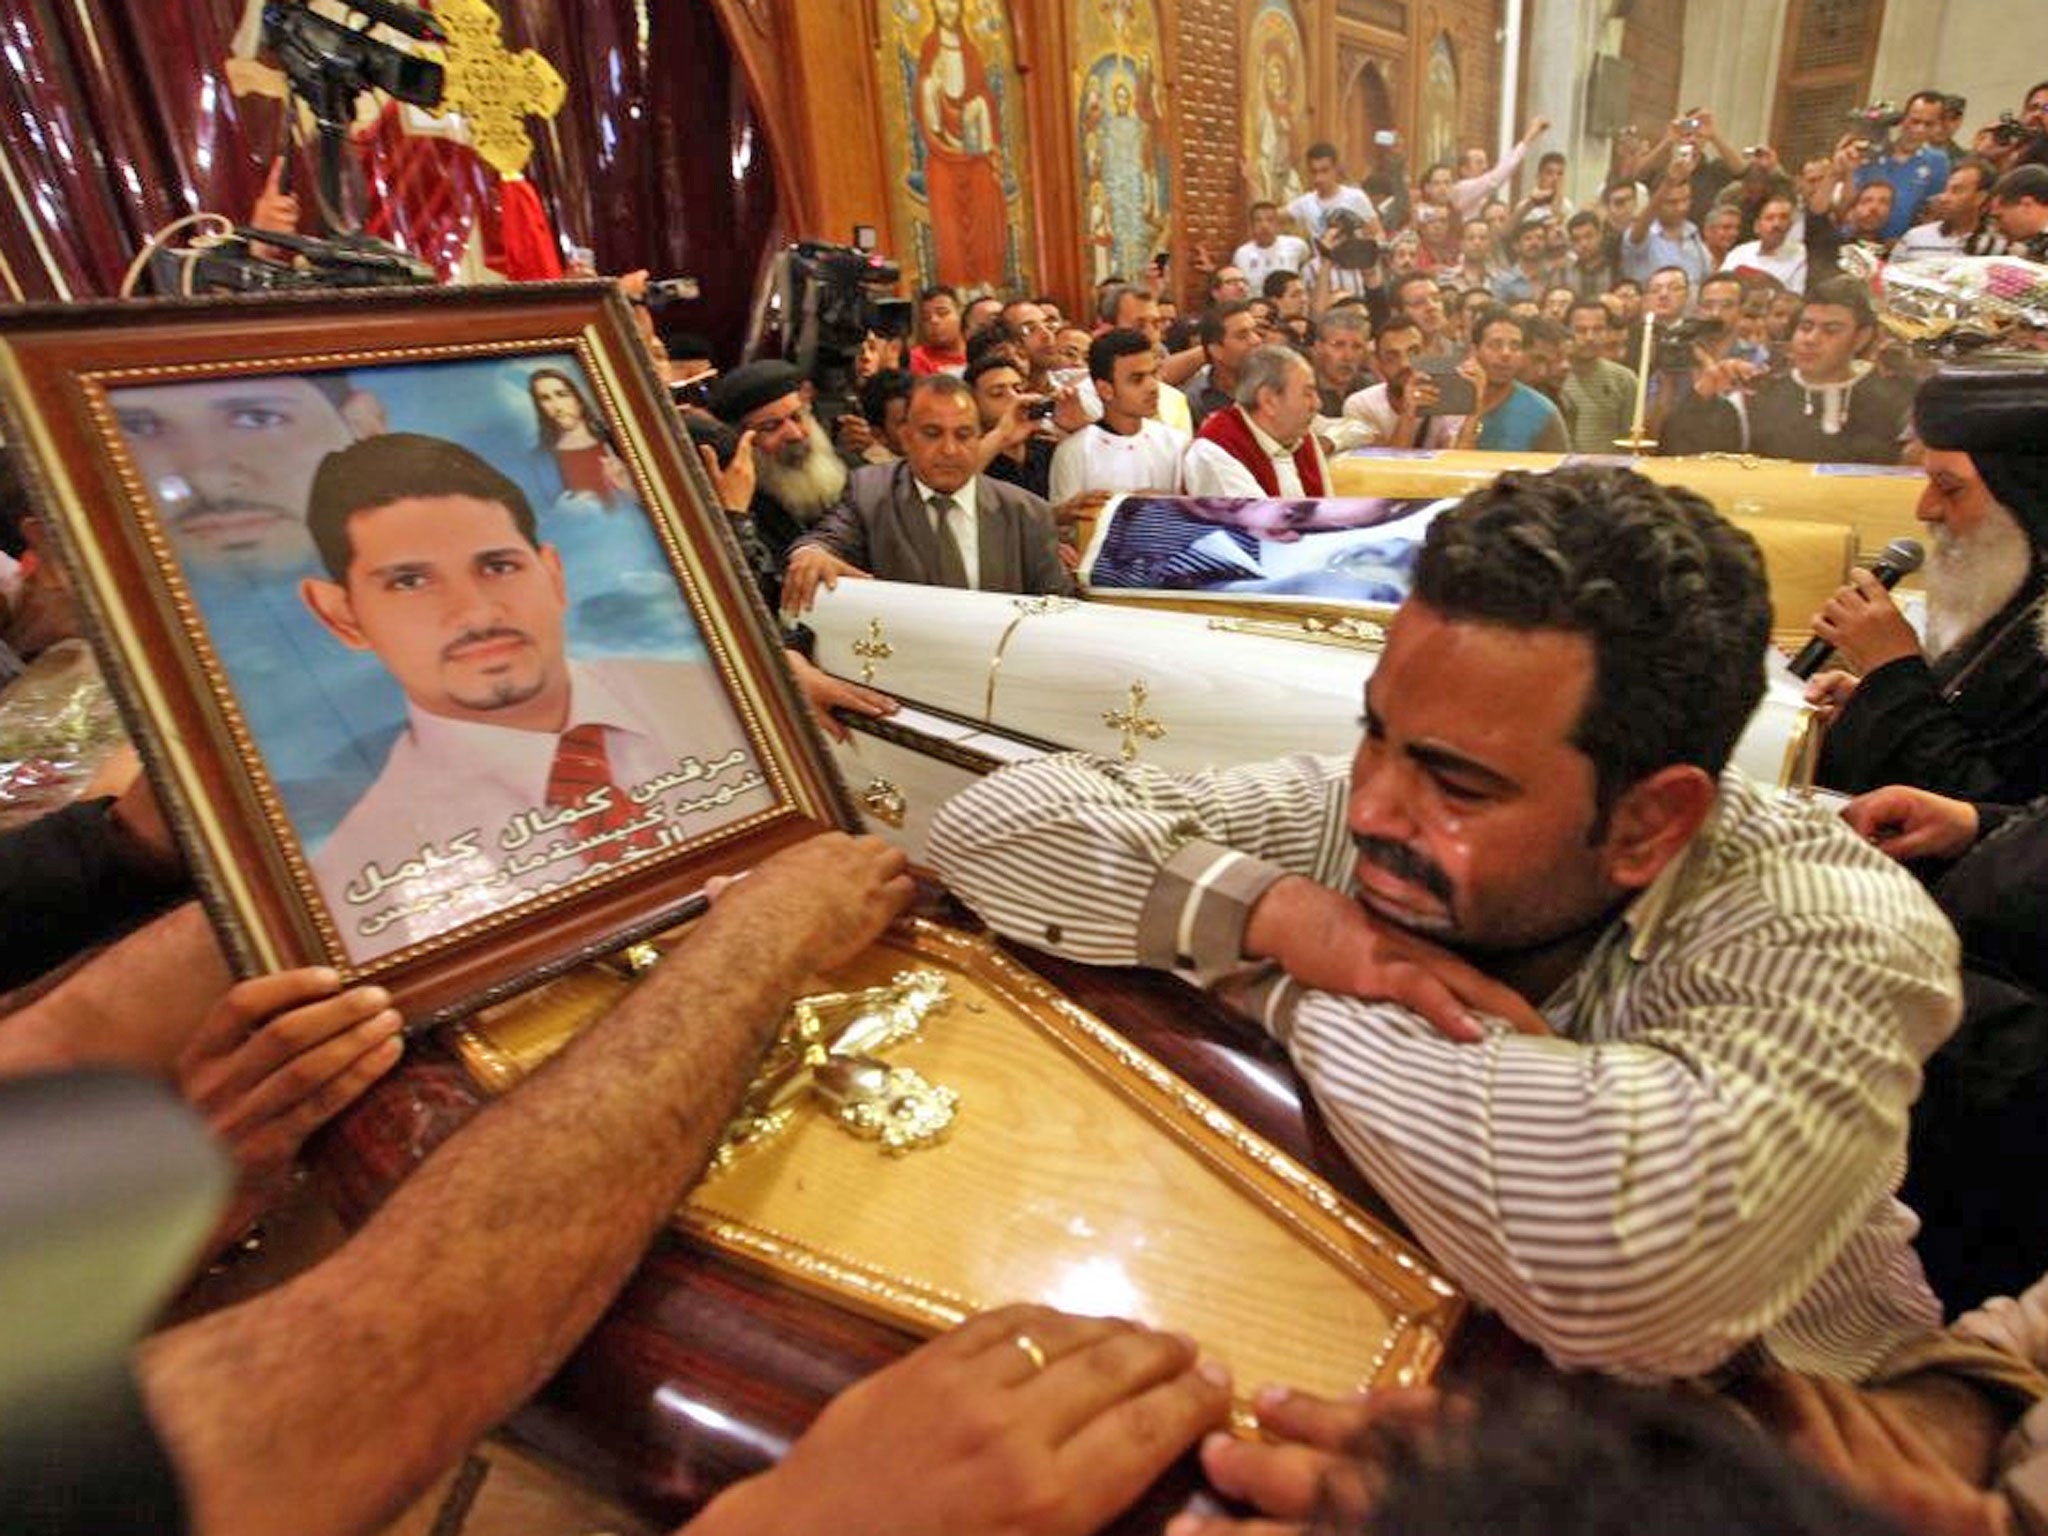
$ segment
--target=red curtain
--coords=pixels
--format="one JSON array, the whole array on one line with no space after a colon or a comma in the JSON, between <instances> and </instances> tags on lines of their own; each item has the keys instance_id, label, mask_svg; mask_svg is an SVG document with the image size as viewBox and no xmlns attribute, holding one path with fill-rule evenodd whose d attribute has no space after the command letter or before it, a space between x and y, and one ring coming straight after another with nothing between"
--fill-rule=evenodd
<instances>
[{"instance_id":1,"label":"red curtain","mask_svg":"<svg viewBox=\"0 0 2048 1536\"><path fill-rule=\"evenodd\" d=\"M203 209L245 218L278 145L282 114L275 100L234 97L223 69L244 0L0 0L0 293L29 301L112 294L148 236L178 216ZM695 0L648 0L644 48L635 0L496 0L510 48L536 47L566 78L569 98L553 123L540 123L529 178L559 244L592 247L600 271L698 277L706 297L690 318L726 356L736 353L759 260L778 224L771 150L712 8ZM445 141L409 139L387 123L361 147L375 229L427 260L446 265L473 227L482 228L488 251L502 250L496 175ZM309 185L312 165L302 154L297 174Z\"/></svg>"}]
</instances>

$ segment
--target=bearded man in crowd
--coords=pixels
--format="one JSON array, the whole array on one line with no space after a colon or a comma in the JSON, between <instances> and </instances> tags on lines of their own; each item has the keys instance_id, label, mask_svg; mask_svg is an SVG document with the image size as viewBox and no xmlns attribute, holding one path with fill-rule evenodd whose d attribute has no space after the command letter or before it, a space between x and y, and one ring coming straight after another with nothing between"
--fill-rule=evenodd
<instances>
[{"instance_id":1,"label":"bearded man in crowd","mask_svg":"<svg viewBox=\"0 0 2048 1536\"><path fill-rule=\"evenodd\" d=\"M710 390L707 402L710 411L742 435L742 450L752 455L756 490L744 512L748 515L739 531L743 544L759 541L749 552L772 608L789 549L844 493L850 472L811 409L802 372L786 362L763 358L725 374Z\"/></svg>"},{"instance_id":2,"label":"bearded man in crowd","mask_svg":"<svg viewBox=\"0 0 2048 1536\"><path fill-rule=\"evenodd\" d=\"M1828 602L1814 624L1851 670L1822 672L1807 694L1833 716L1820 765L1821 782L1855 793L1891 784L1912 785L1962 799L2020 802L2048 791L2048 665L2040 635L2048 506L2048 371L2035 364L1976 364L1946 368L1923 386L1915 406L1927 482L1918 510L1932 545L1923 571L1928 613L1924 645L1880 582L1862 570Z\"/></svg>"}]
</instances>

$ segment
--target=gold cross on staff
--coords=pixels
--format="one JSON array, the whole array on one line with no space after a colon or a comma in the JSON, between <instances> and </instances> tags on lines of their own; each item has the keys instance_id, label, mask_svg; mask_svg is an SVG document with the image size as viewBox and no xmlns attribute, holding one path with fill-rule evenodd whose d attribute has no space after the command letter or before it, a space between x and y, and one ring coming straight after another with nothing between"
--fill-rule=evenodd
<instances>
[{"instance_id":1,"label":"gold cross on staff","mask_svg":"<svg viewBox=\"0 0 2048 1536\"><path fill-rule=\"evenodd\" d=\"M713 1160L713 1170L728 1168L743 1153L772 1139L793 1121L798 1100L808 1094L824 1103L835 1121L853 1135L878 1142L893 1156L937 1144L949 1132L959 1104L955 1090L933 1084L911 1069L889 1065L878 1053L915 1038L928 1018L951 1005L950 986L942 972L928 969L899 972L889 983L857 991L814 995L793 1003L789 1022L766 1056Z\"/></svg>"},{"instance_id":2,"label":"gold cross on staff","mask_svg":"<svg viewBox=\"0 0 2048 1536\"><path fill-rule=\"evenodd\" d=\"M485 0L435 0L434 15L447 32L445 89L440 111L465 117L476 152L504 177L522 175L534 148L524 120L527 116L554 117L566 99L566 84L551 63L534 50L509 51L502 43L502 19Z\"/></svg>"},{"instance_id":3,"label":"gold cross on staff","mask_svg":"<svg viewBox=\"0 0 2048 1536\"><path fill-rule=\"evenodd\" d=\"M1144 707L1148 694L1148 685L1141 679L1130 684L1128 703L1123 710L1105 711L1102 716L1103 725L1122 733L1120 756L1127 763L1138 758L1140 740L1156 741L1167 735L1167 729L1163 723L1144 715Z\"/></svg>"},{"instance_id":4,"label":"gold cross on staff","mask_svg":"<svg viewBox=\"0 0 2048 1536\"><path fill-rule=\"evenodd\" d=\"M877 618L870 620L867 636L855 641L850 647L853 654L863 661L860 680L863 685L870 685L874 682L877 662L893 657L893 649L884 639L881 621Z\"/></svg>"}]
</instances>

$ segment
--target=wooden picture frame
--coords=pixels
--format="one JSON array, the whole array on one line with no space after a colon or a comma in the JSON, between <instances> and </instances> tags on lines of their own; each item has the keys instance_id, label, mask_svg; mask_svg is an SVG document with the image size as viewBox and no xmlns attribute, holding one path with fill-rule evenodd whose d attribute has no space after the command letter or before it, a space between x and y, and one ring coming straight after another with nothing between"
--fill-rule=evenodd
<instances>
[{"instance_id":1,"label":"wooden picture frame","mask_svg":"<svg viewBox=\"0 0 2048 1536\"><path fill-rule=\"evenodd\" d=\"M246 975L317 963L387 986L415 1028L446 1021L671 925L692 912L704 882L820 830L854 824L845 794L792 685L774 626L621 302L606 284L553 284L29 308L0 313L0 402L35 505L55 534L105 670L236 970Z\"/></svg>"}]
</instances>

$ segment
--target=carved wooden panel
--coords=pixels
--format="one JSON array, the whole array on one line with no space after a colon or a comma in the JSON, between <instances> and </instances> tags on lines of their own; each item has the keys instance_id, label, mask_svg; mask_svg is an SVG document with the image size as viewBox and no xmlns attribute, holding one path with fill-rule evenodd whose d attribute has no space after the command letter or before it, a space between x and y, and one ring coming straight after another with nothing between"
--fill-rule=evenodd
<instances>
[{"instance_id":1,"label":"carved wooden panel","mask_svg":"<svg viewBox=\"0 0 2048 1536\"><path fill-rule=\"evenodd\" d=\"M1878 39L1884 22L1885 0L1794 0L1787 12L1783 52L1785 63L1778 83L1771 140L1786 165L1796 166L1807 156L1828 153L1843 127L1844 114L1868 97Z\"/></svg>"},{"instance_id":2,"label":"carved wooden panel","mask_svg":"<svg viewBox=\"0 0 2048 1536\"><path fill-rule=\"evenodd\" d=\"M1337 0L1337 14L1344 19L1364 23L1392 33L1404 33L1407 29L1409 8L1405 0Z\"/></svg>"},{"instance_id":3,"label":"carved wooden panel","mask_svg":"<svg viewBox=\"0 0 2048 1536\"><path fill-rule=\"evenodd\" d=\"M1380 130L1393 130L1410 137L1404 102L1405 57L1391 48L1340 38L1338 49L1338 77L1341 83L1335 137L1346 167L1362 178L1379 167L1385 152L1372 141Z\"/></svg>"},{"instance_id":4,"label":"carved wooden panel","mask_svg":"<svg viewBox=\"0 0 2048 1536\"><path fill-rule=\"evenodd\" d=\"M1243 22L1240 0L1179 0L1177 46L1179 89L1176 99L1181 155L1179 170L1183 223L1183 250L1190 254L1199 243L1221 264L1245 236L1238 128L1242 79L1239 53ZM1174 279L1183 288L1183 303L1200 302L1203 289L1192 270L1182 270Z\"/></svg>"},{"instance_id":5,"label":"carved wooden panel","mask_svg":"<svg viewBox=\"0 0 2048 1536\"><path fill-rule=\"evenodd\" d=\"M1419 7L1416 39L1423 91L1427 93L1426 73L1432 42L1441 37L1449 42L1457 73L1456 145L1485 145L1490 155L1494 146L1501 83L1499 47L1495 37L1502 22L1502 0L1431 0ZM1418 136L1424 125L1417 123Z\"/></svg>"},{"instance_id":6,"label":"carved wooden panel","mask_svg":"<svg viewBox=\"0 0 2048 1536\"><path fill-rule=\"evenodd\" d=\"M1632 122L1655 139L1661 126L1679 113L1682 105L1678 99L1686 4L1686 0L1637 0L1625 25L1621 55L1634 66L1630 109Z\"/></svg>"}]
</instances>

